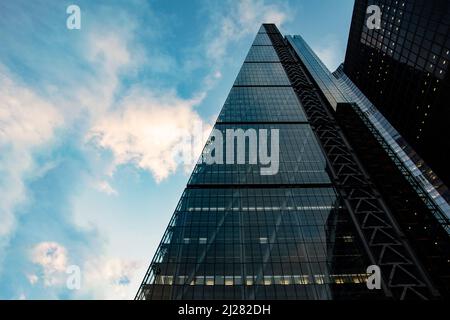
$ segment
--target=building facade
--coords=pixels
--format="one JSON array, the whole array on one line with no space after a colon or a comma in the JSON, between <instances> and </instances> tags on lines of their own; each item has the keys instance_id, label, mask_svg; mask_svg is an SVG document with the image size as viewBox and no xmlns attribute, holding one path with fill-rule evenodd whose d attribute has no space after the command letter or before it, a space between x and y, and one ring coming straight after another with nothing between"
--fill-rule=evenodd
<instances>
[{"instance_id":1,"label":"building facade","mask_svg":"<svg viewBox=\"0 0 450 320\"><path fill-rule=\"evenodd\" d=\"M339 124L344 131L348 140L379 190L392 213L422 262L443 295L448 295L450 284L450 216L448 203L441 193L442 189L437 189L430 181L436 182L439 178L431 179L423 161L371 102L345 74L342 65L332 74L321 61L300 35L286 37L288 42L315 83L320 88L320 92L337 117ZM350 104L353 108L342 108Z\"/></svg>"},{"instance_id":2,"label":"building facade","mask_svg":"<svg viewBox=\"0 0 450 320\"><path fill-rule=\"evenodd\" d=\"M450 110L448 103L450 96L449 66L450 58L450 3L446 0L356 0L352 20L346 56L343 71L356 86L378 109L403 138L421 157L414 162L419 165L429 181L448 200L448 189L444 186L450 184L450 153L449 126ZM369 5L377 5L381 11L381 21L380 28L369 28L366 23L369 16L366 12ZM412 153L411 158L416 157Z\"/></svg>"},{"instance_id":3,"label":"building facade","mask_svg":"<svg viewBox=\"0 0 450 320\"><path fill-rule=\"evenodd\" d=\"M415 183L419 184L424 191L439 209L446 218L450 218L450 192L440 179L434 173L427 165L424 161L382 114L378 109L351 80L344 72L343 64L332 74L300 35L294 36L286 36L289 43L303 62L314 80L317 84L331 107L336 111L338 103L356 103L360 110L365 113L371 122L395 154L398 159L408 170L414 178Z\"/></svg>"},{"instance_id":4,"label":"building facade","mask_svg":"<svg viewBox=\"0 0 450 320\"><path fill-rule=\"evenodd\" d=\"M136 299L312 299L316 300L373 298L377 299L438 298L443 295L442 285L438 285L411 242L406 237L396 215L396 202L391 198L383 199L382 194L354 150L344 132L349 124L344 120L351 118L360 124L360 132L374 138L373 133L364 131L366 125L351 103L329 103L333 89L327 92L315 80L305 58L298 54L302 49L283 38L274 24L261 26L214 127L215 131L226 135L228 130L267 132L272 139L276 132L279 139L277 169L269 174L260 174L266 164L251 163L227 164L199 162L195 168L137 294ZM366 284L367 268L372 264L381 269L381 290L369 290ZM211 145L217 143L217 137L211 134L201 158L218 153ZM262 147L272 154L277 151L273 146L259 143L256 147L259 155ZM245 142L250 140L250 133L244 141L246 159L250 159L252 154L251 146ZM373 138L374 149L386 154ZM386 166L398 172L387 156Z\"/></svg>"}]
</instances>

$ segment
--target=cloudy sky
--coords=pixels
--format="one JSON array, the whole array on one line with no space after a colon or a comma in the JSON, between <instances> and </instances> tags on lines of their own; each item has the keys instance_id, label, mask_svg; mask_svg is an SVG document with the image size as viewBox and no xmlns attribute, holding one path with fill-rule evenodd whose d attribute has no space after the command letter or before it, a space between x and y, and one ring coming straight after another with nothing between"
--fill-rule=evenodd
<instances>
[{"instance_id":1,"label":"cloudy sky","mask_svg":"<svg viewBox=\"0 0 450 320\"><path fill-rule=\"evenodd\" d=\"M187 181L190 167L182 165L176 155L176 147L195 123L203 122L206 133L221 108L256 33L262 22L276 22L283 34L302 34L328 67L334 70L344 58L353 0L202 0L181 0L35 1L3 0L0 4L0 299L128 299L133 298ZM66 7L76 3L81 9L81 30L67 30ZM71 291L66 284L68 267L75 265L81 269L81 288Z\"/></svg>"}]
</instances>

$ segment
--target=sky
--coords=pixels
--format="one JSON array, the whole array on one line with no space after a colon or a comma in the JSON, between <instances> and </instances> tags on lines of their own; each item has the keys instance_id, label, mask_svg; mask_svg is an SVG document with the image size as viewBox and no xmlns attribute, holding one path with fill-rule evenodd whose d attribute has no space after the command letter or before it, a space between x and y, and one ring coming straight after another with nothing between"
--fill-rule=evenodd
<instances>
[{"instance_id":1,"label":"sky","mask_svg":"<svg viewBox=\"0 0 450 320\"><path fill-rule=\"evenodd\" d=\"M329 68L334 71L344 58L353 4L353 0L146 0L71 1L57 0L1 0L0 5L0 299L133 299L186 184L192 167L181 162L177 152L185 134L194 130L193 124L202 123L204 133L208 133L222 106L261 23L276 23L283 34L301 34ZM67 7L73 3L81 9L81 30L71 30L66 27ZM80 285L75 287L68 285L73 267L80 271ZM199 156L202 146L201 141L193 147L193 153Z\"/></svg>"}]
</instances>

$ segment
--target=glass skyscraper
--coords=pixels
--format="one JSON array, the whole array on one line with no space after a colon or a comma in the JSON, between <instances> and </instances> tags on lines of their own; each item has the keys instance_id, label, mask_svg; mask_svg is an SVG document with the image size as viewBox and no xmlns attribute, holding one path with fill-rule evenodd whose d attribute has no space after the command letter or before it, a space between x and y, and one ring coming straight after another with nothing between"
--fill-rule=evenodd
<instances>
[{"instance_id":1,"label":"glass skyscraper","mask_svg":"<svg viewBox=\"0 0 450 320\"><path fill-rule=\"evenodd\" d=\"M395 216L396 211L391 209L355 152L341 127L338 115L350 113L354 106L348 101L330 102L341 89L333 89L326 77L320 76L300 52L304 49L289 38L283 38L275 25L265 24L260 29L215 124L214 129L225 134L229 129L262 132L279 132L279 153L278 170L269 175L261 175L262 164L209 164L199 161L191 176L137 294L136 299L312 299L316 300L373 298L378 299L434 299L442 295L411 244L406 238ZM366 284L367 268L372 264L381 268L382 286L381 290L369 290ZM205 146L203 157L215 152L210 146L217 139L212 135ZM245 146L246 160L251 157L250 145ZM317 82L318 78L327 83L327 90ZM273 154L275 150L269 145L268 151ZM356 116L354 121L364 125ZM258 144L258 153L263 146Z\"/></svg>"},{"instance_id":2,"label":"glass skyscraper","mask_svg":"<svg viewBox=\"0 0 450 320\"><path fill-rule=\"evenodd\" d=\"M450 185L450 145L448 119L450 118L450 109L448 105L450 98L449 66L450 60L450 1L444 0L356 0L354 8L346 56L343 68L344 73L377 108L420 157L415 161L435 188L450 202L450 194L446 186ZM377 5L381 11L381 23L380 28L369 29L366 24L369 15L365 13L369 5Z\"/></svg>"},{"instance_id":3,"label":"glass skyscraper","mask_svg":"<svg viewBox=\"0 0 450 320\"><path fill-rule=\"evenodd\" d=\"M427 269L443 292L448 294L450 281L450 209L448 203L431 183L423 161L387 120L370 101L345 74L341 65L334 73L330 72L300 35L287 36L287 40L302 62L319 88L331 108L336 111L336 115L341 121L340 126L347 129L346 135L372 179L388 204L393 215L399 222L407 237ZM351 104L354 113L342 112L342 105Z\"/></svg>"}]
</instances>

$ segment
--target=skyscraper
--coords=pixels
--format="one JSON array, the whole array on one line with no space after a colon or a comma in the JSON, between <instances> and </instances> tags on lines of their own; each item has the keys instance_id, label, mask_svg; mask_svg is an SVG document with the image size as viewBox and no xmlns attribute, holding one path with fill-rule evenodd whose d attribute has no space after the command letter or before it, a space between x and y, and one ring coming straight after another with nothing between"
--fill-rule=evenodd
<instances>
[{"instance_id":1,"label":"skyscraper","mask_svg":"<svg viewBox=\"0 0 450 320\"><path fill-rule=\"evenodd\" d=\"M400 225L424 266L444 295L448 294L450 286L450 208L447 202L438 191L427 179L427 172L423 172L422 160L369 100L343 72L342 65L332 74L321 61L300 35L287 36L287 41L300 59L306 70L319 88L323 98L327 101L352 147L386 202L392 214Z\"/></svg>"},{"instance_id":2,"label":"skyscraper","mask_svg":"<svg viewBox=\"0 0 450 320\"><path fill-rule=\"evenodd\" d=\"M390 173L397 173L397 186L403 183L403 176L376 139L353 104L348 101L331 100L341 90L339 86L333 89L329 78L321 77L315 56L300 53L306 49L289 37L284 39L274 24L264 24L259 31L214 127L217 132L227 135L227 130L241 130L248 133L243 140L247 161L251 156L251 131L268 132L272 139L276 131L279 140L279 159L273 174L261 174L266 164L245 163L225 164L199 162L195 168L137 294L136 299L342 299L381 298L404 299L411 298L430 299L442 296L429 273L404 233L398 221L399 201L417 201L414 191L403 197L397 193L391 196L380 190L357 155L350 141L361 144L351 132L351 125L369 140ZM369 290L366 284L367 268L370 264L381 268L382 286L381 290ZM210 146L217 143L217 137L212 134L203 151L203 157L218 152ZM258 143L256 154L268 146ZM269 143L268 151L273 155L277 150ZM403 190L411 190L406 182ZM320 85L319 78L327 85Z\"/></svg>"},{"instance_id":3,"label":"skyscraper","mask_svg":"<svg viewBox=\"0 0 450 320\"><path fill-rule=\"evenodd\" d=\"M344 72L359 89L377 108L421 158L417 162L424 172L428 172L427 178L448 199L448 191L445 185L450 185L450 153L449 126L450 110L448 103L450 96L449 66L450 60L450 3L446 0L410 0L406 1L378 0L356 0L354 10L344 67ZM369 29L366 23L368 16L366 12L369 5L378 5L381 11L381 27Z\"/></svg>"}]
</instances>

